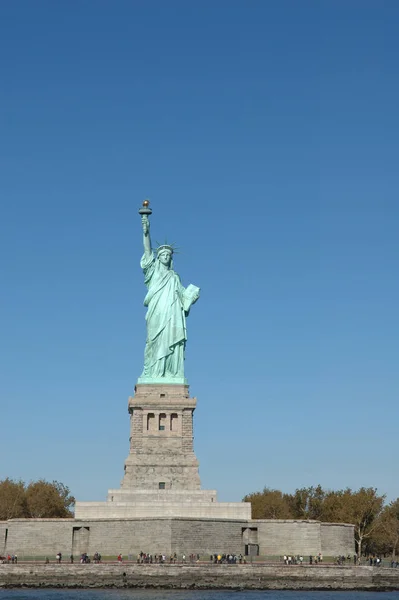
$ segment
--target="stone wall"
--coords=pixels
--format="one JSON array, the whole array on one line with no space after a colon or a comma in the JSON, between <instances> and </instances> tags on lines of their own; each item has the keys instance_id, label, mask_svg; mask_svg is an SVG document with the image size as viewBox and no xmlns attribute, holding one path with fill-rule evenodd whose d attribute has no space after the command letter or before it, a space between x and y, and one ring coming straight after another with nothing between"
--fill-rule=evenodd
<instances>
[{"instance_id":1,"label":"stone wall","mask_svg":"<svg viewBox=\"0 0 399 600\"><path fill-rule=\"evenodd\" d=\"M109 556L121 554L136 556L139 551L155 554L164 553L169 556L171 552L208 554L220 551L243 552L241 523L231 521L155 518L153 519L104 519L97 521L90 520L52 519L17 519L8 522L7 552L17 554L21 557L26 556L45 556L54 557L57 552L61 552L66 558L72 553L76 556L84 552L92 555L96 552Z\"/></svg>"},{"instance_id":2,"label":"stone wall","mask_svg":"<svg viewBox=\"0 0 399 600\"><path fill-rule=\"evenodd\" d=\"M328 556L353 555L355 551L354 534L354 526L349 524L338 523L321 523L320 528L322 553Z\"/></svg>"},{"instance_id":3,"label":"stone wall","mask_svg":"<svg viewBox=\"0 0 399 600\"><path fill-rule=\"evenodd\" d=\"M344 590L399 590L399 569L390 569L367 567L311 566L233 565L139 565L115 564L59 565L54 563L47 565L17 564L0 565L0 589L4 587L43 587L99 588L104 587L131 588L212 589L239 589Z\"/></svg>"},{"instance_id":4,"label":"stone wall","mask_svg":"<svg viewBox=\"0 0 399 600\"><path fill-rule=\"evenodd\" d=\"M90 539L89 548L87 551L90 555L99 552L104 555L117 555L121 553L126 556L131 555L135 556L141 551L154 554L164 553L169 556L171 552L171 523L170 519L161 518L159 519L144 520L139 519L129 520L115 520L96 522L90 522Z\"/></svg>"},{"instance_id":5,"label":"stone wall","mask_svg":"<svg viewBox=\"0 0 399 600\"><path fill-rule=\"evenodd\" d=\"M270 555L294 555L313 556L322 551L320 529L320 523L316 521L274 520L257 520L252 522L258 529L258 542L261 554Z\"/></svg>"},{"instance_id":6,"label":"stone wall","mask_svg":"<svg viewBox=\"0 0 399 600\"><path fill-rule=\"evenodd\" d=\"M242 528L247 526L246 522L237 522L221 520L219 521L195 519L183 520L185 519L173 519L171 523L172 549L179 554L198 554L206 556L217 553L244 553L244 546L242 536Z\"/></svg>"},{"instance_id":7,"label":"stone wall","mask_svg":"<svg viewBox=\"0 0 399 600\"><path fill-rule=\"evenodd\" d=\"M166 517L183 518L232 519L246 519L250 517L250 503L205 503L173 502L155 501L150 503L143 501L137 501L135 502L82 502L76 503L75 508L77 518L85 520L110 519L126 519L137 518L146 519Z\"/></svg>"},{"instance_id":8,"label":"stone wall","mask_svg":"<svg viewBox=\"0 0 399 600\"><path fill-rule=\"evenodd\" d=\"M8 529L8 523L4 521L0 521L0 555L4 554L5 553L6 541L6 533Z\"/></svg>"},{"instance_id":9,"label":"stone wall","mask_svg":"<svg viewBox=\"0 0 399 600\"><path fill-rule=\"evenodd\" d=\"M107 502L143 502L150 503L154 502L161 503L189 503L193 504L206 503L217 503L217 495L216 490L148 490L117 488L117 489L108 489ZM75 512L75 517L78 518Z\"/></svg>"},{"instance_id":10,"label":"stone wall","mask_svg":"<svg viewBox=\"0 0 399 600\"><path fill-rule=\"evenodd\" d=\"M321 523L317 521L293 520L253 520L250 527L258 527L258 541L260 554L267 555L302 555L306 557L320 554L330 556L353 554L355 550L354 537L354 526L347 524L337 524ZM253 539L251 543L256 543Z\"/></svg>"},{"instance_id":11,"label":"stone wall","mask_svg":"<svg viewBox=\"0 0 399 600\"><path fill-rule=\"evenodd\" d=\"M54 557L56 553L60 551L65 555L69 555L71 551L74 521L71 519L13 519L8 521L8 532L6 550L9 554L15 553L19 556L33 555Z\"/></svg>"},{"instance_id":12,"label":"stone wall","mask_svg":"<svg viewBox=\"0 0 399 600\"><path fill-rule=\"evenodd\" d=\"M16 519L0 524L0 552L16 553L20 556L54 556L58 551L67 557L72 553L76 556L86 551L91 555L97 552L109 556L120 554L135 555L141 551L154 554L165 553L199 553L202 557L217 552L244 553L247 544L259 549L259 554L265 556L281 556L285 554L301 554L305 557L320 553L330 556L353 554L354 550L353 526L342 524L322 524L316 521L248 520L192 518L162 518L80 520L76 519ZM6 548L4 544L6 528L8 532Z\"/></svg>"}]
</instances>

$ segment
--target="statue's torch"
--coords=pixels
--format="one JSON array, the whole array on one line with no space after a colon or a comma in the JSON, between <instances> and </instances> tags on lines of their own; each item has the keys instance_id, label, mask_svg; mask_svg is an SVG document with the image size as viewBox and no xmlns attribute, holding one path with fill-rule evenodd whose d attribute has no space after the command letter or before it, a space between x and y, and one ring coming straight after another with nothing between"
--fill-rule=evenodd
<instances>
[{"instance_id":1,"label":"statue's torch","mask_svg":"<svg viewBox=\"0 0 399 600\"><path fill-rule=\"evenodd\" d=\"M146 215L147 217L152 214L152 210L149 206L150 203L148 199L145 199L142 204L142 206L138 211L141 216Z\"/></svg>"}]
</instances>

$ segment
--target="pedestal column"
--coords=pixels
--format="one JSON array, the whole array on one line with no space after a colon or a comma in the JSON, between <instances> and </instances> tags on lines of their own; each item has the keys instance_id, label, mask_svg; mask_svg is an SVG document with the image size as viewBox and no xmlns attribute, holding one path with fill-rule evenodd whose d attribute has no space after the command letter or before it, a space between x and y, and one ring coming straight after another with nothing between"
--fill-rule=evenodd
<instances>
[{"instance_id":1,"label":"pedestal column","mask_svg":"<svg viewBox=\"0 0 399 600\"><path fill-rule=\"evenodd\" d=\"M139 489L154 490L163 489L186 490L200 490L200 482L197 460L193 448L193 415L196 405L196 398L189 398L189 389L188 385L160 384L137 384L134 397L129 398L128 408L131 416L130 443L130 451L125 463L125 474L120 486L124 489Z\"/></svg>"}]
</instances>

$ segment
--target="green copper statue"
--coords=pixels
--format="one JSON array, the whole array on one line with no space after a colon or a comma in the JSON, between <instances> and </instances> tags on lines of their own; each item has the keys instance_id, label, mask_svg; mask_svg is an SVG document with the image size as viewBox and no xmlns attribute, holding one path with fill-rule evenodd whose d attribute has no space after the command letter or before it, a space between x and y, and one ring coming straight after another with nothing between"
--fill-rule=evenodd
<instances>
[{"instance_id":1,"label":"green copper statue","mask_svg":"<svg viewBox=\"0 0 399 600\"><path fill-rule=\"evenodd\" d=\"M144 200L143 208L139 210L142 220L144 251L140 264L143 270L148 291L143 303L148 308L146 316L147 334L144 362L144 370L137 383L156 383L187 384L184 374L184 357L187 338L186 321L191 305L195 303L199 296L199 288L191 285L184 289L177 273L173 269L173 247L167 244L161 245L154 254L151 244L149 216L152 212L149 206L149 200Z\"/></svg>"}]
</instances>

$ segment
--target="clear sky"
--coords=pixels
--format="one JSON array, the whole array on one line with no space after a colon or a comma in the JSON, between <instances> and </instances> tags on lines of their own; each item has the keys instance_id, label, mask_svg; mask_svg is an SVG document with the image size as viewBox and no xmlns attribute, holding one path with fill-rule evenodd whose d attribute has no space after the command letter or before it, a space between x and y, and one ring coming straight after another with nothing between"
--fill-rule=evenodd
<instances>
[{"instance_id":1,"label":"clear sky","mask_svg":"<svg viewBox=\"0 0 399 600\"><path fill-rule=\"evenodd\" d=\"M399 241L399 77L399 3L395 0L205 1L6 0L0 3L0 277L0 478L62 480L79 500L103 500L109 488L119 487L128 450L129 424L127 400L142 369L145 334L144 284L139 262L143 248L138 209L146 195L151 199L153 240L172 240L182 248L174 263L184 283L201 286L201 299L190 312L186 372L198 405L195 415L195 446L203 488L218 489L220 501L235 501L266 486L286 490L319 483L328 488L374 486L392 498L399 496L398 467L399 381Z\"/></svg>"}]
</instances>

